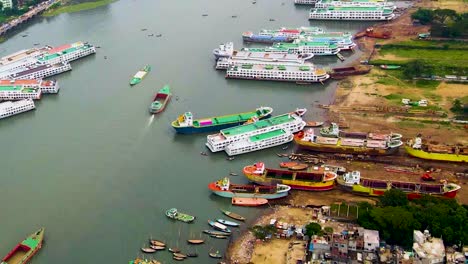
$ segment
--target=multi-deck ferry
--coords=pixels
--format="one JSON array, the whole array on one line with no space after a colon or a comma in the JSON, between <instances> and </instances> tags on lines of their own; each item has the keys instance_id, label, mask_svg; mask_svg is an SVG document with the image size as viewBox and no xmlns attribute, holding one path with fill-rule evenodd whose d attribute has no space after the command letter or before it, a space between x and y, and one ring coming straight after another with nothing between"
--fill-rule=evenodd
<instances>
[{"instance_id":1,"label":"multi-deck ferry","mask_svg":"<svg viewBox=\"0 0 468 264\"><path fill-rule=\"evenodd\" d=\"M17 61L0 66L0 74L4 73L5 72L14 72L18 70L20 70L26 67L31 66L38 64L38 62L36 58L23 58L25 59L17 60Z\"/></svg>"},{"instance_id":2,"label":"multi-deck ferry","mask_svg":"<svg viewBox=\"0 0 468 264\"><path fill-rule=\"evenodd\" d=\"M282 81L286 81L306 84L326 81L330 77L325 70L315 68L312 64L294 65L264 65L244 64L241 66L233 65L228 68L225 76L226 78L259 80Z\"/></svg>"},{"instance_id":3,"label":"multi-deck ferry","mask_svg":"<svg viewBox=\"0 0 468 264\"><path fill-rule=\"evenodd\" d=\"M333 43L337 45L340 51L343 50L352 50L357 45L353 42L352 37L351 33L346 32L332 32L328 33L320 34L315 34L300 38L301 40L311 42L328 42Z\"/></svg>"},{"instance_id":4,"label":"multi-deck ferry","mask_svg":"<svg viewBox=\"0 0 468 264\"><path fill-rule=\"evenodd\" d=\"M316 4L318 0L294 0L294 3L300 5L312 5Z\"/></svg>"},{"instance_id":5,"label":"multi-deck ferry","mask_svg":"<svg viewBox=\"0 0 468 264\"><path fill-rule=\"evenodd\" d=\"M309 19L313 20L317 19L318 20L366 20L370 21L381 20L389 20L394 19L395 15L392 8L378 6L368 7L338 7L330 6L326 8L319 8L310 10Z\"/></svg>"},{"instance_id":6,"label":"multi-deck ferry","mask_svg":"<svg viewBox=\"0 0 468 264\"><path fill-rule=\"evenodd\" d=\"M38 88L27 88L23 86L19 85L15 85L17 86L1 86L0 89L0 100L11 100L32 99L40 99L41 97L41 90Z\"/></svg>"},{"instance_id":7,"label":"multi-deck ferry","mask_svg":"<svg viewBox=\"0 0 468 264\"><path fill-rule=\"evenodd\" d=\"M62 62L68 62L93 54L96 52L96 48L92 45L88 43L78 42L74 42L76 43L62 45L54 48L52 47L48 47L46 53L38 58L38 62L42 64L56 64Z\"/></svg>"},{"instance_id":8,"label":"multi-deck ferry","mask_svg":"<svg viewBox=\"0 0 468 264\"><path fill-rule=\"evenodd\" d=\"M9 101L0 103L0 119L4 118L18 114L35 109L35 105L32 99L25 99L23 100L15 101L13 102Z\"/></svg>"},{"instance_id":9,"label":"multi-deck ferry","mask_svg":"<svg viewBox=\"0 0 468 264\"><path fill-rule=\"evenodd\" d=\"M289 52L302 54L303 53L311 53L315 55L336 55L340 50L337 44L333 43L329 41L308 41L299 39L294 41L294 43L277 43L272 46L273 49L286 50Z\"/></svg>"},{"instance_id":10,"label":"multi-deck ferry","mask_svg":"<svg viewBox=\"0 0 468 264\"><path fill-rule=\"evenodd\" d=\"M232 54L234 50L234 46L233 42L228 42L224 44L220 44L219 47L213 50L213 53L216 59L218 59L224 57L230 57Z\"/></svg>"},{"instance_id":11,"label":"multi-deck ferry","mask_svg":"<svg viewBox=\"0 0 468 264\"><path fill-rule=\"evenodd\" d=\"M283 129L279 129L248 137L232 143L226 146L225 151L228 156L232 156L246 153L268 148L284 144L293 141L293 135L290 131L286 131Z\"/></svg>"},{"instance_id":12,"label":"multi-deck ferry","mask_svg":"<svg viewBox=\"0 0 468 264\"><path fill-rule=\"evenodd\" d=\"M242 34L244 41L249 42L272 43L283 42L291 42L301 36L306 36L312 34L318 34L323 33L322 29L318 27L312 27L290 28L283 28L285 27L275 30L268 30L264 29L257 33L249 31Z\"/></svg>"},{"instance_id":13,"label":"multi-deck ferry","mask_svg":"<svg viewBox=\"0 0 468 264\"><path fill-rule=\"evenodd\" d=\"M33 48L32 49L22 50L6 56L0 58L0 68L4 67L8 65L16 63L30 59L33 59L34 61L43 54L44 54L45 50L44 48L41 49Z\"/></svg>"},{"instance_id":14,"label":"multi-deck ferry","mask_svg":"<svg viewBox=\"0 0 468 264\"><path fill-rule=\"evenodd\" d=\"M216 64L216 69L226 69L234 65L241 66L245 64L262 65L280 65L284 64L291 65L297 65L299 66L303 65L306 61L311 59L315 55L311 54L290 54L284 53L245 51L234 51L231 58L219 58Z\"/></svg>"},{"instance_id":15,"label":"multi-deck ferry","mask_svg":"<svg viewBox=\"0 0 468 264\"><path fill-rule=\"evenodd\" d=\"M0 87L7 86L22 86L26 88L38 88L40 89L42 94L47 93L58 93L59 89L58 81L54 80L30 79L20 79L18 80L12 79L10 80L0 80Z\"/></svg>"},{"instance_id":16,"label":"multi-deck ferry","mask_svg":"<svg viewBox=\"0 0 468 264\"><path fill-rule=\"evenodd\" d=\"M299 109L292 113L288 113L248 124L243 125L221 130L220 133L207 136L207 141L206 146L213 152L225 150L227 146L236 142L259 135L274 131L282 130L286 133L294 133L302 130L305 126L305 121L302 120L301 115L305 113L305 109ZM272 133L270 136L274 136ZM277 132L273 133L276 135Z\"/></svg>"},{"instance_id":17,"label":"multi-deck ferry","mask_svg":"<svg viewBox=\"0 0 468 264\"><path fill-rule=\"evenodd\" d=\"M65 62L55 64L51 65L50 64L30 66L28 67L22 68L13 72L8 72L0 73L0 79L40 79L52 76L72 69L70 64Z\"/></svg>"},{"instance_id":18,"label":"multi-deck ferry","mask_svg":"<svg viewBox=\"0 0 468 264\"><path fill-rule=\"evenodd\" d=\"M396 9L395 3L391 2L384 1L368 0L350 0L352 1L346 0L320 0L315 4L315 8L326 8L330 6L341 7L341 6L358 7L373 7L377 6L388 7L394 9Z\"/></svg>"}]
</instances>

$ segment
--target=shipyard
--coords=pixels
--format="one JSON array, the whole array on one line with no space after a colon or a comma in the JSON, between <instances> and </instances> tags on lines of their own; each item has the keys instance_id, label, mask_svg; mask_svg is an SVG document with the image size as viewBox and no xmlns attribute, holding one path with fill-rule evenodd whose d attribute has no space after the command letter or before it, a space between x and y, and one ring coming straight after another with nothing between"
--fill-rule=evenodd
<instances>
[{"instance_id":1,"label":"shipyard","mask_svg":"<svg viewBox=\"0 0 468 264\"><path fill-rule=\"evenodd\" d=\"M466 5L464 0L408 1L364 0L298 0L195 2L108 0L0 0L0 136L4 139L0 181L0 210L6 214L0 226L0 254L2 264L107 262L136 264L187 263L247 264L390 263L468 263L468 117Z\"/></svg>"}]
</instances>

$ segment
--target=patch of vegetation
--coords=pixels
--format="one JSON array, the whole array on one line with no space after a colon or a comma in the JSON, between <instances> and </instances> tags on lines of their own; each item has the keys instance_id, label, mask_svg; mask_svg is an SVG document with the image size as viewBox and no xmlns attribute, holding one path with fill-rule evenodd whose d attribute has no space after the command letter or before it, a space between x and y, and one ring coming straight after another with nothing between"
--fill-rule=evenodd
<instances>
[{"instance_id":1,"label":"patch of vegetation","mask_svg":"<svg viewBox=\"0 0 468 264\"><path fill-rule=\"evenodd\" d=\"M457 115L467 117L468 115L468 104L464 103L463 102L463 101L459 99L455 99L452 104L452 106L450 109L450 111ZM466 100L466 97L463 98L461 98Z\"/></svg>"},{"instance_id":2,"label":"patch of vegetation","mask_svg":"<svg viewBox=\"0 0 468 264\"><path fill-rule=\"evenodd\" d=\"M321 227L320 224L316 223L310 223L305 226L305 230L306 230L305 234L310 237L314 235L323 235L323 232Z\"/></svg>"},{"instance_id":3,"label":"patch of vegetation","mask_svg":"<svg viewBox=\"0 0 468 264\"><path fill-rule=\"evenodd\" d=\"M402 82L397 79L396 79L389 77L380 77L377 81L376 83L386 85L390 85L397 86L401 85Z\"/></svg>"},{"instance_id":4,"label":"patch of vegetation","mask_svg":"<svg viewBox=\"0 0 468 264\"><path fill-rule=\"evenodd\" d=\"M416 80L415 84L416 86L416 87L430 90L434 90L439 86L440 82L441 81L427 80Z\"/></svg>"},{"instance_id":5,"label":"patch of vegetation","mask_svg":"<svg viewBox=\"0 0 468 264\"><path fill-rule=\"evenodd\" d=\"M57 8L49 10L42 15L45 16L54 16L63 13L69 13L78 12L80 11L92 9L109 4L118 0L96 0L98 1L80 3L78 4L67 5L61 6Z\"/></svg>"},{"instance_id":6,"label":"patch of vegetation","mask_svg":"<svg viewBox=\"0 0 468 264\"><path fill-rule=\"evenodd\" d=\"M409 94L389 94L385 96L383 96L383 97L388 100L394 103L401 104L401 100L405 98L414 101L419 100L415 95Z\"/></svg>"},{"instance_id":7,"label":"patch of vegetation","mask_svg":"<svg viewBox=\"0 0 468 264\"><path fill-rule=\"evenodd\" d=\"M429 103L434 102L440 102L442 99L443 98L439 95L433 93L429 91L425 91L423 94L424 98L429 100Z\"/></svg>"},{"instance_id":8,"label":"patch of vegetation","mask_svg":"<svg viewBox=\"0 0 468 264\"><path fill-rule=\"evenodd\" d=\"M460 247L468 243L468 209L461 205L459 205L455 199L442 199L424 195L421 199L408 201L406 194L401 191L392 189L386 192L376 207L368 203L360 203L359 208L360 214L358 219L358 223L365 228L379 230L380 237L388 243L401 245L407 248L411 248L413 240L413 230L429 230L434 237L443 237L445 245L456 245Z\"/></svg>"},{"instance_id":9,"label":"patch of vegetation","mask_svg":"<svg viewBox=\"0 0 468 264\"><path fill-rule=\"evenodd\" d=\"M274 225L267 225L263 226L257 225L250 228L250 230L257 239L265 239L267 236L272 235L276 233L277 229Z\"/></svg>"},{"instance_id":10,"label":"patch of vegetation","mask_svg":"<svg viewBox=\"0 0 468 264\"><path fill-rule=\"evenodd\" d=\"M349 218L356 219L357 217L358 209L356 205L349 205L345 203L337 204L339 203L335 203L331 205L331 212L332 216L343 218ZM348 208L349 206L349 210Z\"/></svg>"},{"instance_id":11,"label":"patch of vegetation","mask_svg":"<svg viewBox=\"0 0 468 264\"><path fill-rule=\"evenodd\" d=\"M411 17L419 20L421 24L431 24L431 35L441 37L466 37L468 34L468 30L467 26L468 20L468 13L464 13L458 14L455 10L447 9L436 9L434 10L421 8L414 12Z\"/></svg>"},{"instance_id":12,"label":"patch of vegetation","mask_svg":"<svg viewBox=\"0 0 468 264\"><path fill-rule=\"evenodd\" d=\"M399 122L398 121L398 126L402 128L424 128L425 126L424 124L418 121L407 120L403 120Z\"/></svg>"},{"instance_id":13,"label":"patch of vegetation","mask_svg":"<svg viewBox=\"0 0 468 264\"><path fill-rule=\"evenodd\" d=\"M409 48L407 49L416 48L414 49L425 48L434 49L434 47L440 49L456 49L467 50L468 48L468 47L464 41L447 40L442 42L441 41L425 40L409 40L407 41L403 41L382 46L383 50L384 49L388 47Z\"/></svg>"}]
</instances>

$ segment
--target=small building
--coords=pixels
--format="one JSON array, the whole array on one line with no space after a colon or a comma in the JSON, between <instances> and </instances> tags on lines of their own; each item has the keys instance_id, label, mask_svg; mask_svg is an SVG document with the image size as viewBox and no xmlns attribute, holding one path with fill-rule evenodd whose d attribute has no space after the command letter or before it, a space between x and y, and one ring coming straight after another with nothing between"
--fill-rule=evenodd
<instances>
[{"instance_id":1,"label":"small building","mask_svg":"<svg viewBox=\"0 0 468 264\"><path fill-rule=\"evenodd\" d=\"M3 5L3 9L6 8L12 8L13 6L13 1L11 0L0 0L0 1Z\"/></svg>"},{"instance_id":2,"label":"small building","mask_svg":"<svg viewBox=\"0 0 468 264\"><path fill-rule=\"evenodd\" d=\"M444 263L445 255L445 250L443 240L439 238L432 238L428 230L425 230L423 234L420 230L414 230L413 235L413 242L414 240L413 247L414 253L415 263L428 264L433 264Z\"/></svg>"},{"instance_id":3,"label":"small building","mask_svg":"<svg viewBox=\"0 0 468 264\"><path fill-rule=\"evenodd\" d=\"M378 231L374 230L372 230L364 229L364 249L369 251L378 250L379 248L380 242L379 235Z\"/></svg>"},{"instance_id":4,"label":"small building","mask_svg":"<svg viewBox=\"0 0 468 264\"><path fill-rule=\"evenodd\" d=\"M330 253L330 245L325 237L313 236L310 242L308 251L309 249L311 256L311 260L322 260L326 258Z\"/></svg>"}]
</instances>

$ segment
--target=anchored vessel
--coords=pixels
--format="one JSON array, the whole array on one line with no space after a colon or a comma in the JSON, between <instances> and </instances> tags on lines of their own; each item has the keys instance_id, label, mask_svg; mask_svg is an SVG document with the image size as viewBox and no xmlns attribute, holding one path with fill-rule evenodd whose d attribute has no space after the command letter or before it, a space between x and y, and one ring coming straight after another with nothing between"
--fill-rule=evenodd
<instances>
[{"instance_id":1,"label":"anchored vessel","mask_svg":"<svg viewBox=\"0 0 468 264\"><path fill-rule=\"evenodd\" d=\"M282 65L301 66L307 62L305 61L312 59L314 55L312 54L290 54L279 52L281 53L244 50L242 51L234 51L230 58L219 58L216 64L216 69L227 69L231 66L256 65L261 65L265 66L268 65L277 66ZM312 64L308 64L312 66Z\"/></svg>"},{"instance_id":2,"label":"anchored vessel","mask_svg":"<svg viewBox=\"0 0 468 264\"><path fill-rule=\"evenodd\" d=\"M29 88L22 86L19 85L15 86L0 86L0 100L15 100L28 99L32 99L36 100L41 98L41 90L38 88Z\"/></svg>"},{"instance_id":3,"label":"anchored vessel","mask_svg":"<svg viewBox=\"0 0 468 264\"><path fill-rule=\"evenodd\" d=\"M454 198L461 187L457 184L444 182L443 184L416 183L414 182L403 182L387 180L383 180L360 178L360 171L352 171L354 172L349 172L337 178L337 182L340 187L345 190L351 191L355 193L373 196L380 196L390 189L397 189L406 193L409 199L415 199L419 198L423 195L428 195L439 196L447 198Z\"/></svg>"},{"instance_id":4,"label":"anchored vessel","mask_svg":"<svg viewBox=\"0 0 468 264\"><path fill-rule=\"evenodd\" d=\"M394 19L395 15L392 8L379 6L363 7L342 6L338 7L330 6L326 8L322 8L312 9L309 15L309 19L326 20L367 20L371 21L378 20L389 20Z\"/></svg>"},{"instance_id":5,"label":"anchored vessel","mask_svg":"<svg viewBox=\"0 0 468 264\"><path fill-rule=\"evenodd\" d=\"M239 113L228 115L198 119L194 120L191 112L187 112L180 116L179 116L177 120L173 121L171 125L175 129L177 133L189 134L193 133L197 133L210 132L227 128L240 125L252 120L258 120L264 118L269 117L274 110L270 107L260 107L250 112Z\"/></svg>"},{"instance_id":6,"label":"anchored vessel","mask_svg":"<svg viewBox=\"0 0 468 264\"><path fill-rule=\"evenodd\" d=\"M320 0L315 4L315 8L326 8L330 6L340 7L341 6L370 7L382 6L383 7L389 7L393 9L397 9L394 3L385 1L365 0L353 0L349 1L341 0Z\"/></svg>"},{"instance_id":7,"label":"anchored vessel","mask_svg":"<svg viewBox=\"0 0 468 264\"><path fill-rule=\"evenodd\" d=\"M43 55L38 58L38 62L42 64L56 64L62 62L68 62L90 55L95 53L96 51L95 47L86 42L87 43L79 42L74 42L76 43L67 44L56 47L47 47L46 51Z\"/></svg>"},{"instance_id":8,"label":"anchored vessel","mask_svg":"<svg viewBox=\"0 0 468 264\"><path fill-rule=\"evenodd\" d=\"M316 4L318 0L294 0L294 3L300 5L312 5Z\"/></svg>"},{"instance_id":9,"label":"anchored vessel","mask_svg":"<svg viewBox=\"0 0 468 264\"><path fill-rule=\"evenodd\" d=\"M330 78L330 77L325 70L316 68L313 64L293 65L288 65L284 64L278 65L273 65L269 64L265 65L244 64L241 66L234 65L227 68L225 78L258 80L279 81L283 81L294 82L303 84L307 84L319 82L323 82Z\"/></svg>"},{"instance_id":10,"label":"anchored vessel","mask_svg":"<svg viewBox=\"0 0 468 264\"><path fill-rule=\"evenodd\" d=\"M276 169L265 168L265 164L262 162L258 162L253 165L244 167L243 172L249 181L263 185L269 185L277 183L285 184L289 186L293 189L315 191L325 191L333 189L335 184L335 179L337 178L337 174L325 166L318 167L314 167L307 171L295 171Z\"/></svg>"},{"instance_id":11,"label":"anchored vessel","mask_svg":"<svg viewBox=\"0 0 468 264\"><path fill-rule=\"evenodd\" d=\"M259 150L276 146L284 144L293 141L293 135L290 131L286 131L282 129L277 130L271 131L263 133L248 137L232 143L226 146L225 151L228 156L232 156L242 154Z\"/></svg>"},{"instance_id":12,"label":"anchored vessel","mask_svg":"<svg viewBox=\"0 0 468 264\"><path fill-rule=\"evenodd\" d=\"M41 56L45 52L45 48L40 49L34 48L30 49L21 50L12 54L5 56L0 59L0 68L2 68L8 65L13 64L20 62L27 62L28 59L34 59L32 60L35 64L37 58Z\"/></svg>"},{"instance_id":13,"label":"anchored vessel","mask_svg":"<svg viewBox=\"0 0 468 264\"><path fill-rule=\"evenodd\" d=\"M60 62L60 63L49 65L51 64L39 65L28 66L20 68L13 71L6 71L0 73L0 79L40 79L48 77L59 74L72 69L70 64L65 62Z\"/></svg>"},{"instance_id":14,"label":"anchored vessel","mask_svg":"<svg viewBox=\"0 0 468 264\"><path fill-rule=\"evenodd\" d=\"M42 94L49 93L58 93L59 89L58 81L54 80L30 79L22 79L18 80L12 79L8 79L10 80L0 80L0 87L9 86L21 86L25 88L38 88L40 89Z\"/></svg>"},{"instance_id":15,"label":"anchored vessel","mask_svg":"<svg viewBox=\"0 0 468 264\"><path fill-rule=\"evenodd\" d=\"M273 131L280 130L288 131L290 133L294 133L303 129L305 125L305 123L298 112L305 113L305 109L298 109L296 112L284 114L255 122L249 124L243 125L221 130L220 133L207 136L207 141L206 146L213 152L225 150L228 145L251 137Z\"/></svg>"},{"instance_id":16,"label":"anchored vessel","mask_svg":"<svg viewBox=\"0 0 468 264\"><path fill-rule=\"evenodd\" d=\"M301 132L294 136L294 142L301 148L316 151L338 153L360 154L375 155L390 155L397 152L402 143L400 134L393 134L357 133L349 133L341 132L335 137L315 135L313 129L308 129L307 131Z\"/></svg>"},{"instance_id":17,"label":"anchored vessel","mask_svg":"<svg viewBox=\"0 0 468 264\"><path fill-rule=\"evenodd\" d=\"M219 47L213 50L213 53L216 59L218 59L224 57L230 57L232 54L234 50L234 46L233 42L228 42L224 44L220 44Z\"/></svg>"},{"instance_id":18,"label":"anchored vessel","mask_svg":"<svg viewBox=\"0 0 468 264\"><path fill-rule=\"evenodd\" d=\"M178 212L179 211L175 208L168 209L165 214L167 215L166 216L172 219L178 220L184 222L192 222L195 218L195 217L184 213Z\"/></svg>"},{"instance_id":19,"label":"anchored vessel","mask_svg":"<svg viewBox=\"0 0 468 264\"><path fill-rule=\"evenodd\" d=\"M468 147L461 145L440 145L427 143L423 143L422 138L419 136L412 140L408 141L404 147L407 153L412 156L423 159L435 160L457 162L468 162Z\"/></svg>"},{"instance_id":20,"label":"anchored vessel","mask_svg":"<svg viewBox=\"0 0 468 264\"><path fill-rule=\"evenodd\" d=\"M0 103L0 119L4 118L18 114L35 109L35 105L32 99L23 99L25 100L14 101L16 102L11 102L9 101Z\"/></svg>"},{"instance_id":21,"label":"anchored vessel","mask_svg":"<svg viewBox=\"0 0 468 264\"><path fill-rule=\"evenodd\" d=\"M268 203L268 200L263 198L253 197L255 198L244 198L234 197L231 199L231 203L234 205L241 206L260 206Z\"/></svg>"},{"instance_id":22,"label":"anchored vessel","mask_svg":"<svg viewBox=\"0 0 468 264\"><path fill-rule=\"evenodd\" d=\"M150 113L154 113L153 114L161 112L164 110L172 95L169 85L165 85L162 89L159 90L157 94L156 94L150 107Z\"/></svg>"},{"instance_id":23,"label":"anchored vessel","mask_svg":"<svg viewBox=\"0 0 468 264\"><path fill-rule=\"evenodd\" d=\"M42 246L44 235L45 229L41 228L36 232L27 237L27 238L15 246L2 260L1 264L24 264L28 262L37 252Z\"/></svg>"},{"instance_id":24,"label":"anchored vessel","mask_svg":"<svg viewBox=\"0 0 468 264\"><path fill-rule=\"evenodd\" d=\"M291 43L277 43L272 46L272 50L273 49L285 50L290 53L300 53L298 54L307 53L311 53L315 55L336 55L340 50L337 44L329 41L310 41L298 39Z\"/></svg>"},{"instance_id":25,"label":"anchored vessel","mask_svg":"<svg viewBox=\"0 0 468 264\"><path fill-rule=\"evenodd\" d=\"M281 28L277 30L262 30L258 33L254 33L249 31L242 34L243 40L247 42L274 43L283 42L291 42L301 36L306 36L312 34L318 34L323 33L323 29L316 27L303 27L299 28Z\"/></svg>"},{"instance_id":26,"label":"anchored vessel","mask_svg":"<svg viewBox=\"0 0 468 264\"><path fill-rule=\"evenodd\" d=\"M350 33L346 32L333 32L329 33L323 34L318 34L307 36L300 39L311 42L329 42L335 44L336 44L340 51L343 50L352 50L356 45L352 40L352 36Z\"/></svg>"},{"instance_id":27,"label":"anchored vessel","mask_svg":"<svg viewBox=\"0 0 468 264\"><path fill-rule=\"evenodd\" d=\"M276 199L286 197L291 187L283 184L275 184L267 186L246 185L234 184L230 183L229 178L225 177L225 178L209 184L208 187L213 193L222 197L230 198L234 197L245 198L250 198L255 197L269 199Z\"/></svg>"},{"instance_id":28,"label":"anchored vessel","mask_svg":"<svg viewBox=\"0 0 468 264\"><path fill-rule=\"evenodd\" d=\"M151 69L151 67L150 65L146 65L144 68L137 72L131 80L130 83L130 85L135 85L141 82L141 81L148 73Z\"/></svg>"}]
</instances>

